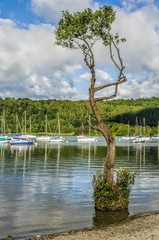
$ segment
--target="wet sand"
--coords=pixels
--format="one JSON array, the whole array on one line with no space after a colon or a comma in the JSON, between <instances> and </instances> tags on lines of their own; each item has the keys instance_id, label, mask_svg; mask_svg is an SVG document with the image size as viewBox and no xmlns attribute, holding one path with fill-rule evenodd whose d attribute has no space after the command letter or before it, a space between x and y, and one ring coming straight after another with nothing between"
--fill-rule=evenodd
<instances>
[{"instance_id":1,"label":"wet sand","mask_svg":"<svg viewBox=\"0 0 159 240\"><path fill-rule=\"evenodd\" d=\"M102 240L100 239L107 240L159 240L159 213L147 213L147 214L131 216L126 220L119 223L115 224L108 225L104 227L100 227L87 230L84 230L74 231L58 234L54 234L46 236L38 236L35 238L30 239L33 240L37 239L42 240L53 240L51 239L60 240Z\"/></svg>"}]
</instances>

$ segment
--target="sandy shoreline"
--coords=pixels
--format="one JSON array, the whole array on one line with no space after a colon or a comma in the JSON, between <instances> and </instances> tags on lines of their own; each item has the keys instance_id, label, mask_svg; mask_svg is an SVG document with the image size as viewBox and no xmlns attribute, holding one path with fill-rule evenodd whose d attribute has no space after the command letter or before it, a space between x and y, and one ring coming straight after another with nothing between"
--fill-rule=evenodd
<instances>
[{"instance_id":1,"label":"sandy shoreline","mask_svg":"<svg viewBox=\"0 0 159 240\"><path fill-rule=\"evenodd\" d=\"M159 212L155 213L150 213L139 215L132 216L130 217L126 220L116 224L111 224L104 227L95 228L88 230L82 230L69 232L58 234L54 234L46 236L40 236L35 238L31 238L31 240L39 239L40 240L53 240L51 239L60 240L97 240L101 239L108 240L159 240Z\"/></svg>"}]
</instances>

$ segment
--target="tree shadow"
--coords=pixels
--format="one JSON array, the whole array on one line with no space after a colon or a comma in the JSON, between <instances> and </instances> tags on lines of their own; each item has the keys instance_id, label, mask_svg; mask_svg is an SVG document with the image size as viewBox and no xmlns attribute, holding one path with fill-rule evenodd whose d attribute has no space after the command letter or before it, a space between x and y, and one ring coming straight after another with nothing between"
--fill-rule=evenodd
<instances>
[{"instance_id":1,"label":"tree shadow","mask_svg":"<svg viewBox=\"0 0 159 240\"><path fill-rule=\"evenodd\" d=\"M122 114L118 114L109 120L111 122L115 122L119 123L128 124L128 123L133 126L134 126L138 123L139 125L143 125L143 121L145 121L145 123L147 126L154 127L152 126L156 127L158 125L159 117L159 108L146 108L140 111L134 112L130 112Z\"/></svg>"},{"instance_id":2,"label":"tree shadow","mask_svg":"<svg viewBox=\"0 0 159 240\"><path fill-rule=\"evenodd\" d=\"M95 212L93 218L93 225L96 227L100 227L110 224L116 223L127 219L129 215L129 213L128 209L125 210L116 212L106 211L101 211L95 210Z\"/></svg>"}]
</instances>

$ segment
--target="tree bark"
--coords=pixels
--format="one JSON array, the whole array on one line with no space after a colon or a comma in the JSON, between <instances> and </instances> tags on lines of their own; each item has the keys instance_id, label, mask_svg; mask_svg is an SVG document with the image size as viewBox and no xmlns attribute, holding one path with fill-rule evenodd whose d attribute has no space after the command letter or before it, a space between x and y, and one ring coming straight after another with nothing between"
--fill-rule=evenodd
<instances>
[{"instance_id":1,"label":"tree bark","mask_svg":"<svg viewBox=\"0 0 159 240\"><path fill-rule=\"evenodd\" d=\"M98 129L103 135L106 141L107 145L107 150L106 159L104 165L104 175L109 181L113 181L113 174L115 155L115 138L114 138L104 122L103 121L101 117L100 113L95 100L94 93L94 84L91 84L91 86L89 89L89 97L90 105L97 121L98 125ZM93 79L93 76L92 77Z\"/></svg>"}]
</instances>

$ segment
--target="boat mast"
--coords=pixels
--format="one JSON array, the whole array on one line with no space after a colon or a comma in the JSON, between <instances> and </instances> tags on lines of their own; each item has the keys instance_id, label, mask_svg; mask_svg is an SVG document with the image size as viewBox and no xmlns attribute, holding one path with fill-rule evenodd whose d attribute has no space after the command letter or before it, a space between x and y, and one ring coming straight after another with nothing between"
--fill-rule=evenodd
<instances>
[{"instance_id":1,"label":"boat mast","mask_svg":"<svg viewBox=\"0 0 159 240\"><path fill-rule=\"evenodd\" d=\"M128 138L130 135L130 125L128 120Z\"/></svg>"},{"instance_id":2,"label":"boat mast","mask_svg":"<svg viewBox=\"0 0 159 240\"><path fill-rule=\"evenodd\" d=\"M47 124L48 118L47 120L47 115L45 115L45 131L47 135Z\"/></svg>"},{"instance_id":3,"label":"boat mast","mask_svg":"<svg viewBox=\"0 0 159 240\"><path fill-rule=\"evenodd\" d=\"M143 120L143 133L144 137L145 135L146 130L145 132L146 125L146 122L144 117Z\"/></svg>"},{"instance_id":4,"label":"boat mast","mask_svg":"<svg viewBox=\"0 0 159 240\"><path fill-rule=\"evenodd\" d=\"M16 112L16 134L18 134L18 116Z\"/></svg>"},{"instance_id":5,"label":"boat mast","mask_svg":"<svg viewBox=\"0 0 159 240\"><path fill-rule=\"evenodd\" d=\"M24 130L26 136L26 111L24 111Z\"/></svg>"},{"instance_id":6,"label":"boat mast","mask_svg":"<svg viewBox=\"0 0 159 240\"><path fill-rule=\"evenodd\" d=\"M60 123L59 114L57 113L58 126L58 133L60 137Z\"/></svg>"},{"instance_id":7,"label":"boat mast","mask_svg":"<svg viewBox=\"0 0 159 240\"><path fill-rule=\"evenodd\" d=\"M89 127L89 138L90 136L90 125ZM89 114L89 123L91 121L90 116Z\"/></svg>"},{"instance_id":8,"label":"boat mast","mask_svg":"<svg viewBox=\"0 0 159 240\"><path fill-rule=\"evenodd\" d=\"M31 129L32 131L31 127L32 129L31 124L31 115L29 119L30 119L30 135L31 133Z\"/></svg>"},{"instance_id":9,"label":"boat mast","mask_svg":"<svg viewBox=\"0 0 159 240\"><path fill-rule=\"evenodd\" d=\"M5 135L5 109L3 109L3 132Z\"/></svg>"}]
</instances>

